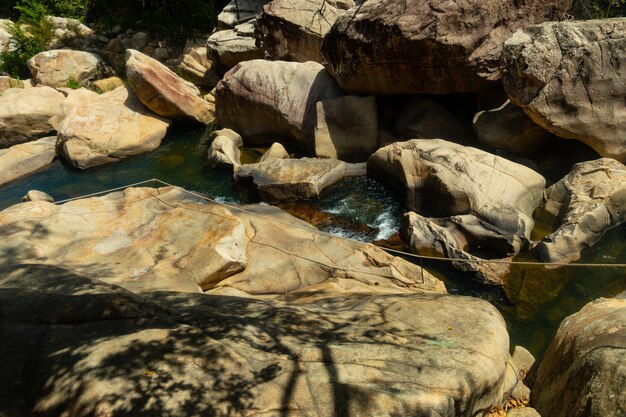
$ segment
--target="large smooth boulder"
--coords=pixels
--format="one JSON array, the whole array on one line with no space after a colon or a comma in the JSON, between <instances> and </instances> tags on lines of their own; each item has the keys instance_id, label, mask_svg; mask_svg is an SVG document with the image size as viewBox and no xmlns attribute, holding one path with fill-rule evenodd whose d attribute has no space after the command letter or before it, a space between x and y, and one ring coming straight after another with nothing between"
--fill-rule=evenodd
<instances>
[{"instance_id":1,"label":"large smooth boulder","mask_svg":"<svg viewBox=\"0 0 626 417\"><path fill-rule=\"evenodd\" d=\"M521 107L533 121L559 137L578 140L592 147L600 156L613 158L626 162L626 107L623 100L626 95L626 73L622 70L626 65L626 18L604 20L549 23L528 27L515 33L505 44L502 57L504 71L503 80L504 86L513 103Z\"/></svg>"},{"instance_id":2,"label":"large smooth boulder","mask_svg":"<svg viewBox=\"0 0 626 417\"><path fill-rule=\"evenodd\" d=\"M366 175L366 164L351 164L333 159L301 158L303 159L276 159L253 164L242 165L235 170L234 176L237 183L253 186L261 199L267 201L278 201L298 199L317 199L324 189L347 177Z\"/></svg>"},{"instance_id":3,"label":"large smooth boulder","mask_svg":"<svg viewBox=\"0 0 626 417\"><path fill-rule=\"evenodd\" d=\"M545 180L541 175L526 167L478 149L464 146L438 139L414 140L398 142L380 149L368 159L368 174L398 188L403 193L406 207L410 210L433 217L444 217L468 215L474 217L473 221L466 220L465 233L483 238L489 235L500 236L499 252L507 255L516 253L528 243L534 223L532 214L542 200Z\"/></svg>"},{"instance_id":4,"label":"large smooth boulder","mask_svg":"<svg viewBox=\"0 0 626 417\"><path fill-rule=\"evenodd\" d=\"M17 88L8 89L0 95L0 148L4 148L32 140L53 130L55 130L48 120L59 112L65 98L63 94L49 87L36 87L27 89Z\"/></svg>"},{"instance_id":5,"label":"large smooth boulder","mask_svg":"<svg viewBox=\"0 0 626 417\"><path fill-rule=\"evenodd\" d=\"M157 148L166 134L170 121L154 114L141 103L127 87L120 87L112 91L100 95L85 89L71 90L64 102L61 111L52 121L58 133L59 149L63 157L75 167L84 169L116 161L130 156L148 152Z\"/></svg>"},{"instance_id":6,"label":"large smooth boulder","mask_svg":"<svg viewBox=\"0 0 626 417\"><path fill-rule=\"evenodd\" d=\"M626 414L626 362L623 357L626 346L626 297L611 299L598 299L588 304L578 312L566 318L561 324L538 368L531 396L532 404L542 416L563 417L576 415L588 417L621 416Z\"/></svg>"},{"instance_id":7,"label":"large smooth boulder","mask_svg":"<svg viewBox=\"0 0 626 417\"><path fill-rule=\"evenodd\" d=\"M241 62L257 59L261 59L265 56L263 49L258 47L256 43L256 30L254 22L246 22L238 25L232 29L228 29L215 32L207 39L207 52L219 66L222 70L226 71Z\"/></svg>"},{"instance_id":8,"label":"large smooth boulder","mask_svg":"<svg viewBox=\"0 0 626 417\"><path fill-rule=\"evenodd\" d=\"M324 59L321 53L321 48L324 37L339 16L355 5L355 0L274 0L263 6L263 12L257 24L263 46L271 58L276 59L291 60L300 62L313 61L323 63Z\"/></svg>"},{"instance_id":9,"label":"large smooth boulder","mask_svg":"<svg viewBox=\"0 0 626 417\"><path fill-rule=\"evenodd\" d=\"M569 174L546 190L546 198L545 209L560 221L558 229L544 238L534 249L544 262L571 262L579 259L582 251L598 242L606 231L623 224L626 220L626 166L614 159L605 158L574 165Z\"/></svg>"},{"instance_id":10,"label":"large smooth boulder","mask_svg":"<svg viewBox=\"0 0 626 417\"><path fill-rule=\"evenodd\" d=\"M535 123L518 107L508 101L496 108L476 113L473 120L473 126L477 136L482 144L493 148L505 150L514 154L523 155L534 154L551 141L551 134L543 128Z\"/></svg>"},{"instance_id":11,"label":"large smooth boulder","mask_svg":"<svg viewBox=\"0 0 626 417\"><path fill-rule=\"evenodd\" d=\"M73 201L59 206L43 202L32 202L13 206L0 213L0 230L7 238L0 242L0 269L23 262L38 263L57 266L119 285L133 291L159 290L197 292L202 289L221 294L262 297L296 291L306 292L429 293L446 293L443 283L416 265L390 255L377 247L320 234L315 228L274 207L254 205L232 209L213 203L174 187L158 188L131 188L101 197Z\"/></svg>"},{"instance_id":12,"label":"large smooth boulder","mask_svg":"<svg viewBox=\"0 0 626 417\"><path fill-rule=\"evenodd\" d=\"M158 61L136 50L128 49L126 53L126 74L131 88L144 105L157 114L164 117L208 125L214 121L214 108L202 98L199 89L191 83L183 79Z\"/></svg>"},{"instance_id":13,"label":"large smooth boulder","mask_svg":"<svg viewBox=\"0 0 626 417\"><path fill-rule=\"evenodd\" d=\"M36 84L54 87L68 87L70 82L82 83L93 79L99 76L103 71L104 64L99 56L89 52L69 50L48 50L37 54L30 59L27 63Z\"/></svg>"},{"instance_id":14,"label":"large smooth boulder","mask_svg":"<svg viewBox=\"0 0 626 417\"><path fill-rule=\"evenodd\" d=\"M347 98L335 81L321 65L314 62L299 63L276 61L253 60L239 64L227 73L216 89L216 102L217 116L221 124L238 132L247 140L274 141L278 136L285 139L314 155L317 142L324 145L324 155L336 154L338 158L349 157L356 152L366 154L375 149L377 131L364 131L367 127L378 123L373 98Z\"/></svg>"},{"instance_id":15,"label":"large smooth boulder","mask_svg":"<svg viewBox=\"0 0 626 417\"><path fill-rule=\"evenodd\" d=\"M573 0L546 2L542 0L527 0L520 2L505 0L467 0L442 2L438 0L370 0L351 9L339 17L324 39L322 53L328 64L328 68L345 90L351 93L384 95L425 93L436 94L478 91L495 85L500 76L500 57L503 42L517 29L536 23L558 19L572 7Z\"/></svg>"},{"instance_id":16,"label":"large smooth boulder","mask_svg":"<svg viewBox=\"0 0 626 417\"><path fill-rule=\"evenodd\" d=\"M0 185L3 185L18 178L29 175L46 166L52 162L56 155L55 151L56 137L49 137L26 143L15 145L7 149L0 149Z\"/></svg>"},{"instance_id":17,"label":"large smooth boulder","mask_svg":"<svg viewBox=\"0 0 626 417\"><path fill-rule=\"evenodd\" d=\"M139 416L170 415L245 416L256 415L305 417L427 415L466 417L478 415L500 403L510 389L509 341L504 320L493 306L478 298L427 294L335 296L321 300L293 299L291 295L255 300L239 297L161 292L135 294L114 285L58 267L32 264L13 266L0 275L0 328L5 339L0 346L0 355L5 362L0 371L0 413L15 415L128 415Z\"/></svg>"}]
</instances>

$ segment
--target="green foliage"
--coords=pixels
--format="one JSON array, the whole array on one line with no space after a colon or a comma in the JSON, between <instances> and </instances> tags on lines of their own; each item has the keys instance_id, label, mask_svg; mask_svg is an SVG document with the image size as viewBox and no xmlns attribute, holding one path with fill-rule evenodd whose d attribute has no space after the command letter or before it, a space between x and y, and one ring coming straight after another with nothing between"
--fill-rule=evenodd
<instances>
[{"instance_id":1,"label":"green foliage","mask_svg":"<svg viewBox=\"0 0 626 417\"><path fill-rule=\"evenodd\" d=\"M622 17L626 16L626 0L581 0L580 3L582 11L582 17L590 19L600 19L616 17Z\"/></svg>"},{"instance_id":2,"label":"green foliage","mask_svg":"<svg viewBox=\"0 0 626 417\"><path fill-rule=\"evenodd\" d=\"M11 47L11 51L0 54L0 72L8 74L16 78L28 78L30 73L26 63L32 57L38 53L44 51L53 38L53 24L45 17L49 14L47 7L40 0L21 0L16 4L15 9L20 12L20 17L15 25L10 29L12 36Z\"/></svg>"},{"instance_id":3,"label":"green foliage","mask_svg":"<svg viewBox=\"0 0 626 417\"><path fill-rule=\"evenodd\" d=\"M67 87L71 89L77 89L82 88L82 85L76 80L73 77L69 79L67 83Z\"/></svg>"}]
</instances>

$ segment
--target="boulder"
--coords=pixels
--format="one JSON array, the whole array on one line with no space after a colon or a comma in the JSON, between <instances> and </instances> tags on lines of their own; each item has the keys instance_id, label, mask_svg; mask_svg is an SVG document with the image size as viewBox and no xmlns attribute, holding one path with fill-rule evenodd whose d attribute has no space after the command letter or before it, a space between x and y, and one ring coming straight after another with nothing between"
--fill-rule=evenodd
<instances>
[{"instance_id":1,"label":"boulder","mask_svg":"<svg viewBox=\"0 0 626 417\"><path fill-rule=\"evenodd\" d=\"M393 100L398 102L396 108L394 124L396 134L401 137L415 139L442 139L458 143L471 143L475 141L475 137L468 124L463 122L459 117L433 99L423 95L410 95L412 96L400 97Z\"/></svg>"},{"instance_id":2,"label":"boulder","mask_svg":"<svg viewBox=\"0 0 626 417\"><path fill-rule=\"evenodd\" d=\"M541 416L534 408L530 407L523 407L521 408L517 408L509 410L506 415L508 417L541 417Z\"/></svg>"},{"instance_id":3,"label":"boulder","mask_svg":"<svg viewBox=\"0 0 626 417\"><path fill-rule=\"evenodd\" d=\"M263 201L279 201L299 199L317 199L324 189L347 177L366 175L366 164L349 164L340 160L327 159L303 158L301 159L276 159L259 163L242 165L235 170L234 174L235 182L244 185L252 185L254 190Z\"/></svg>"},{"instance_id":4,"label":"boulder","mask_svg":"<svg viewBox=\"0 0 626 417\"><path fill-rule=\"evenodd\" d=\"M545 210L560 219L560 225L556 231L548 235L535 247L535 251L544 262L570 262L580 259L582 250L593 245L599 241L606 231L622 224L626 221L626 166L614 159L603 158L598 160L584 162L574 165L569 174L546 190Z\"/></svg>"},{"instance_id":5,"label":"boulder","mask_svg":"<svg viewBox=\"0 0 626 417\"><path fill-rule=\"evenodd\" d=\"M573 5L575 1L546 2L542 0L527 0L521 3L501 0L468 0L443 2L438 0L371 0L354 7L339 17L324 39L322 53L328 64L328 68L343 88L350 93L383 95L404 94L441 94L478 91L496 85L500 77L500 57L503 42L518 29L533 24L561 18Z\"/></svg>"},{"instance_id":6,"label":"boulder","mask_svg":"<svg viewBox=\"0 0 626 417\"><path fill-rule=\"evenodd\" d=\"M221 124L238 132L250 141L283 138L312 154L316 151L316 138L324 155L336 155L341 158L356 150L364 155L376 148L372 139L378 133L364 130L376 124L377 116L373 98L347 98L335 81L318 63L311 62L301 63L255 60L239 64L227 73L216 89L216 102L217 116ZM319 110L324 110L323 116Z\"/></svg>"},{"instance_id":7,"label":"boulder","mask_svg":"<svg viewBox=\"0 0 626 417\"><path fill-rule=\"evenodd\" d=\"M578 312L566 318L561 324L538 368L531 396L532 405L544 416L561 417L577 415L594 417L607 416L620 416L626 414L626 363L623 358L626 347L626 298L606 299L601 298L588 304Z\"/></svg>"},{"instance_id":8,"label":"boulder","mask_svg":"<svg viewBox=\"0 0 626 417\"><path fill-rule=\"evenodd\" d=\"M48 50L37 54L30 59L27 63L33 78L37 85L44 85L54 87L69 87L72 82L81 83L91 80L99 76L103 71L104 64L99 56L88 52L69 50Z\"/></svg>"},{"instance_id":9,"label":"boulder","mask_svg":"<svg viewBox=\"0 0 626 417\"><path fill-rule=\"evenodd\" d=\"M0 76L0 94L7 90L11 88L25 88L25 85L24 81L14 78L7 76Z\"/></svg>"},{"instance_id":10,"label":"boulder","mask_svg":"<svg viewBox=\"0 0 626 417\"><path fill-rule=\"evenodd\" d=\"M226 29L233 28L237 25L259 17L262 13L263 7L267 2L267 0L231 0L222 10L219 14L217 19L218 23L218 29Z\"/></svg>"},{"instance_id":11,"label":"boulder","mask_svg":"<svg viewBox=\"0 0 626 417\"><path fill-rule=\"evenodd\" d=\"M188 40L185 45L178 67L181 76L195 85L205 87L210 90L215 87L220 78L215 72L213 68L214 64L208 57L208 52L206 42L194 41Z\"/></svg>"},{"instance_id":12,"label":"boulder","mask_svg":"<svg viewBox=\"0 0 626 417\"><path fill-rule=\"evenodd\" d=\"M0 149L0 186L14 180L31 174L46 166L52 162L56 156L55 151L56 137L49 137L26 143L15 145L7 149Z\"/></svg>"},{"instance_id":13,"label":"boulder","mask_svg":"<svg viewBox=\"0 0 626 417\"><path fill-rule=\"evenodd\" d=\"M35 139L54 130L48 120L58 113L65 98L63 94L49 87L35 87L30 89L12 88L7 90L0 95L0 148L4 148Z\"/></svg>"},{"instance_id":14,"label":"boulder","mask_svg":"<svg viewBox=\"0 0 626 417\"><path fill-rule=\"evenodd\" d=\"M256 414L302 416L359 416L430 415L470 417L482 413L502 401L502 393L510 389L506 381L509 340L505 323L498 311L486 301L470 297L434 295L354 295L313 301L293 300L277 295L276 299L254 300L240 297L164 292L131 293L119 287L58 267L34 264L17 265L0 275L0 326L6 339L0 346L0 355L6 361L0 372L0 412L21 415L89 415L125 415L142 416L167 415L228 415L236 417Z\"/></svg>"},{"instance_id":15,"label":"boulder","mask_svg":"<svg viewBox=\"0 0 626 417\"><path fill-rule=\"evenodd\" d=\"M84 169L116 161L130 156L148 152L157 148L165 135L170 122L166 119L159 117L143 106L130 90L124 86L100 95L87 89L71 90L63 105L63 110L51 121L58 132L58 146L62 156L75 167Z\"/></svg>"},{"instance_id":16,"label":"boulder","mask_svg":"<svg viewBox=\"0 0 626 417\"><path fill-rule=\"evenodd\" d=\"M517 32L505 43L502 57L504 71L503 80L504 86L513 103L523 108L525 112L535 123L562 138L579 140L597 151L600 156L614 158L626 163L626 107L623 100L626 95L626 75L623 70L626 63L626 18L588 21L557 22L531 26Z\"/></svg>"},{"instance_id":17,"label":"boulder","mask_svg":"<svg viewBox=\"0 0 626 417\"><path fill-rule=\"evenodd\" d=\"M404 197L406 207L410 210L436 217L465 216L463 229L465 237L477 236L485 245L487 240L507 255L516 253L529 243L530 233L534 225L532 214L542 200L545 181L543 177L527 167L477 149L437 139L415 140L398 142L380 149L368 159L368 174L399 188Z\"/></svg>"},{"instance_id":18,"label":"boulder","mask_svg":"<svg viewBox=\"0 0 626 417\"><path fill-rule=\"evenodd\" d=\"M101 197L78 200L59 205L39 201L19 204L0 212L0 231L5 238L0 243L0 270L23 262L45 264L62 268L73 273L90 275L133 291L155 290L197 292L202 289L221 294L265 298L290 291L329 293L446 293L443 283L417 266L387 253L374 246L320 234L315 228L274 207L257 205L230 208L213 203L174 187L152 188L131 188Z\"/></svg>"},{"instance_id":19,"label":"boulder","mask_svg":"<svg viewBox=\"0 0 626 417\"><path fill-rule=\"evenodd\" d=\"M534 154L552 140L550 133L535 123L518 107L507 100L503 105L496 108L476 113L473 120L473 126L480 143L492 148L502 149L517 155L525 155Z\"/></svg>"},{"instance_id":20,"label":"boulder","mask_svg":"<svg viewBox=\"0 0 626 417\"><path fill-rule=\"evenodd\" d=\"M268 150L262 155L258 162L260 163L265 161L269 161L279 159L289 159L290 155L289 154L282 144L277 142L272 144Z\"/></svg>"},{"instance_id":21,"label":"boulder","mask_svg":"<svg viewBox=\"0 0 626 417\"><path fill-rule=\"evenodd\" d=\"M215 32L207 39L207 53L219 66L221 70L226 71L241 62L257 59L262 59L264 56L264 51L256 45L256 30L254 22L248 22L237 25L233 28Z\"/></svg>"},{"instance_id":22,"label":"boulder","mask_svg":"<svg viewBox=\"0 0 626 417\"><path fill-rule=\"evenodd\" d=\"M241 154L240 150L243 146L243 142L241 136L235 132L229 129L215 130L211 135L211 139L212 141L208 153L208 159L209 165L215 168L227 168L232 169L237 166L241 165L240 158Z\"/></svg>"},{"instance_id":23,"label":"boulder","mask_svg":"<svg viewBox=\"0 0 626 417\"><path fill-rule=\"evenodd\" d=\"M321 53L321 48L324 37L339 16L355 5L354 0L273 0L267 4L263 6L263 12L258 22L258 29L263 46L271 58L276 59L291 60L300 62L313 61L323 63L324 59Z\"/></svg>"},{"instance_id":24,"label":"boulder","mask_svg":"<svg viewBox=\"0 0 626 417\"><path fill-rule=\"evenodd\" d=\"M157 114L164 117L176 119L183 121L209 124L214 121L214 108L202 98L200 92L197 87L181 78L168 68L156 60L135 50L130 49L126 50L126 74L131 88L144 105Z\"/></svg>"},{"instance_id":25,"label":"boulder","mask_svg":"<svg viewBox=\"0 0 626 417\"><path fill-rule=\"evenodd\" d=\"M93 30L76 19L56 16L46 16L46 18L53 28L53 35L52 39L48 45L49 49L54 49L71 48L79 50L88 49L98 49L94 47L100 46L108 41L108 39L97 34Z\"/></svg>"},{"instance_id":26,"label":"boulder","mask_svg":"<svg viewBox=\"0 0 626 417\"><path fill-rule=\"evenodd\" d=\"M100 90L102 92L106 92L115 90L116 88L125 86L124 81L118 77L114 76L103 79L92 82L93 86Z\"/></svg>"},{"instance_id":27,"label":"boulder","mask_svg":"<svg viewBox=\"0 0 626 417\"><path fill-rule=\"evenodd\" d=\"M0 19L0 53L5 53L11 51L11 41L13 37L11 31L14 25L12 21L8 19Z\"/></svg>"},{"instance_id":28,"label":"boulder","mask_svg":"<svg viewBox=\"0 0 626 417\"><path fill-rule=\"evenodd\" d=\"M53 203L54 201L53 197L52 197L46 193L38 190L29 190L28 192L22 199L23 202L36 201L42 201L46 202Z\"/></svg>"}]
</instances>

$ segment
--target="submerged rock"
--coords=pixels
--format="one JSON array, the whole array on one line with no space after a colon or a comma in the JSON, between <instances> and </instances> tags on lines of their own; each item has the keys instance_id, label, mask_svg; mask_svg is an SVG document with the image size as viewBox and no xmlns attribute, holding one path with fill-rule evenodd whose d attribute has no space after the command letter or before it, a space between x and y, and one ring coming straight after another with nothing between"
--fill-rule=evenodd
<instances>
[{"instance_id":1,"label":"submerged rock","mask_svg":"<svg viewBox=\"0 0 626 417\"><path fill-rule=\"evenodd\" d=\"M605 416L620 416L626 414L626 363L624 359L624 349L626 349L626 298L607 299L601 298L588 304L578 312L566 318L561 324L539 366L531 395L533 405L543 416L560 417L579 415L598 417Z\"/></svg>"},{"instance_id":2,"label":"submerged rock","mask_svg":"<svg viewBox=\"0 0 626 417\"><path fill-rule=\"evenodd\" d=\"M322 42L324 37L339 16L355 5L354 0L274 0L263 6L263 12L258 22L259 31L263 46L272 59L294 60L299 62L314 61L323 63L324 59L321 53Z\"/></svg>"},{"instance_id":3,"label":"submerged rock","mask_svg":"<svg viewBox=\"0 0 626 417\"><path fill-rule=\"evenodd\" d=\"M32 77L36 84L54 87L72 87L70 83L82 83L96 78L103 72L104 64L102 60L99 56L89 52L70 50L49 50L37 54L28 61L28 66L31 71Z\"/></svg>"},{"instance_id":4,"label":"submerged rock","mask_svg":"<svg viewBox=\"0 0 626 417\"><path fill-rule=\"evenodd\" d=\"M626 18L616 18L590 21L554 22L528 27L515 33L504 45L503 58L504 75L503 80L505 88L513 103L522 107L532 120L557 136L568 139L576 139L590 146L603 157L609 157L626 162L626 107L623 100L626 95L626 73L622 70L626 64Z\"/></svg>"},{"instance_id":5,"label":"submerged rock","mask_svg":"<svg viewBox=\"0 0 626 417\"><path fill-rule=\"evenodd\" d=\"M534 224L532 214L541 201L546 180L534 171L526 167L480 150L437 139L398 142L380 149L368 159L368 174L398 188L404 194L406 207L411 210L434 217L465 216L463 232L468 242L476 240L507 256L518 252L529 243L530 233Z\"/></svg>"},{"instance_id":6,"label":"submerged rock","mask_svg":"<svg viewBox=\"0 0 626 417\"><path fill-rule=\"evenodd\" d=\"M85 89L72 90L63 104L63 111L52 120L58 133L59 150L65 159L77 168L86 169L156 149L165 135L170 122L154 114L142 105L132 92L125 87L120 87L112 91L100 95Z\"/></svg>"},{"instance_id":7,"label":"submerged rock","mask_svg":"<svg viewBox=\"0 0 626 417\"><path fill-rule=\"evenodd\" d=\"M134 294L116 286L58 267L33 264L12 266L0 276L0 325L7 340L0 347L5 363L0 372L0 412L10 410L20 414L74 414L79 408L82 415L220 415L241 416L256 414L303 416L361 416L428 415L434 411L443 416L475 416L499 403L511 388L508 377L509 343L504 320L493 306L478 298L424 294L335 296L317 301L273 294L274 299L254 300L240 297L162 292Z\"/></svg>"},{"instance_id":8,"label":"submerged rock","mask_svg":"<svg viewBox=\"0 0 626 417\"><path fill-rule=\"evenodd\" d=\"M263 201L277 201L297 199L317 199L324 189L347 177L366 175L366 164L350 164L337 160L327 159L303 158L301 159L276 159L259 163L240 166L235 171L234 175L236 183L245 184L251 183Z\"/></svg>"},{"instance_id":9,"label":"submerged rock","mask_svg":"<svg viewBox=\"0 0 626 417\"><path fill-rule=\"evenodd\" d=\"M126 72L131 88L144 105L157 114L164 117L208 125L214 121L214 107L202 98L199 89L189 82L184 80L158 61L136 50L128 49L126 53Z\"/></svg>"},{"instance_id":10,"label":"submerged rock","mask_svg":"<svg viewBox=\"0 0 626 417\"><path fill-rule=\"evenodd\" d=\"M56 156L55 151L56 137L49 137L26 143L15 145L7 149L0 149L0 186L14 180L31 174L53 162Z\"/></svg>"},{"instance_id":11,"label":"submerged rock","mask_svg":"<svg viewBox=\"0 0 626 417\"><path fill-rule=\"evenodd\" d=\"M0 148L4 148L35 139L54 130L54 129L48 120L59 112L65 98L63 94L50 87L36 87L28 89L14 88L8 89L0 95Z\"/></svg>"},{"instance_id":12,"label":"submerged rock","mask_svg":"<svg viewBox=\"0 0 626 417\"><path fill-rule=\"evenodd\" d=\"M606 231L623 224L626 220L626 166L614 159L604 158L593 161L583 162L575 165L567 176L546 190L546 211L559 218L561 223L557 230L547 236L534 249L544 262L570 262L580 259L582 250L593 245L599 241Z\"/></svg>"},{"instance_id":13,"label":"submerged rock","mask_svg":"<svg viewBox=\"0 0 626 417\"><path fill-rule=\"evenodd\" d=\"M557 19L570 10L574 2L570 0L549 3L542 0L529 0L522 2L515 2L496 0L468 0L443 2L434 0L370 0L354 7L338 18L324 40L322 52L330 71L346 91L353 93L383 95L428 93L437 94L478 91L495 85L500 76L500 58L503 42L517 29L536 23Z\"/></svg>"}]
</instances>

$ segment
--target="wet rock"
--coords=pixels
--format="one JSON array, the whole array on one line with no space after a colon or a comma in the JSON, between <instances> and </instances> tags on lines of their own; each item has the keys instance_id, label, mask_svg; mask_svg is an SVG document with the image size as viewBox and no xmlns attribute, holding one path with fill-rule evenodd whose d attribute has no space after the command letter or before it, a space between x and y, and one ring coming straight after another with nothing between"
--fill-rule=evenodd
<instances>
[{"instance_id":1,"label":"wet rock","mask_svg":"<svg viewBox=\"0 0 626 417\"><path fill-rule=\"evenodd\" d=\"M544 262L570 262L580 259L582 250L593 245L599 241L606 231L622 224L626 221L626 166L614 159L605 158L574 165L569 174L546 190L546 211L559 218L561 222L557 230L547 236L534 249Z\"/></svg>"},{"instance_id":2,"label":"wet rock","mask_svg":"<svg viewBox=\"0 0 626 417\"><path fill-rule=\"evenodd\" d=\"M500 57L503 42L518 29L536 23L558 19L574 5L572 0L550 3L539 0L531 0L521 3L497 1L469 0L444 2L432 0L370 0L354 7L338 18L324 40L322 52L328 64L328 69L348 93L384 95L403 94L441 94L478 91L495 85L500 76Z\"/></svg>"},{"instance_id":3,"label":"wet rock","mask_svg":"<svg viewBox=\"0 0 626 417\"><path fill-rule=\"evenodd\" d=\"M218 29L224 29L233 28L237 25L259 17L261 16L263 5L267 4L267 0L233 0L225 6L218 16Z\"/></svg>"},{"instance_id":4,"label":"wet rock","mask_svg":"<svg viewBox=\"0 0 626 417\"><path fill-rule=\"evenodd\" d=\"M242 62L256 59L260 59L264 57L264 52L262 48L257 47L255 35L256 30L253 22L249 22L238 25L232 29L228 29L215 32L208 38L207 43L208 53L223 70L227 70Z\"/></svg>"},{"instance_id":5,"label":"wet rock","mask_svg":"<svg viewBox=\"0 0 626 417\"><path fill-rule=\"evenodd\" d=\"M262 200L271 201L277 201L295 199L316 199L324 189L347 177L354 176L362 176L366 174L366 164L349 164L338 160L326 159L303 158L301 159L277 159L254 164L249 164L238 167L234 172L235 181L241 184L251 183L259 194Z\"/></svg>"},{"instance_id":6,"label":"wet rock","mask_svg":"<svg viewBox=\"0 0 626 417\"><path fill-rule=\"evenodd\" d=\"M131 88L144 105L157 114L161 116L188 122L194 122L208 125L214 121L214 108L202 98L200 92L197 87L183 79L158 61L145 55L138 51L130 49L126 51L126 72Z\"/></svg>"},{"instance_id":7,"label":"wet rock","mask_svg":"<svg viewBox=\"0 0 626 417\"><path fill-rule=\"evenodd\" d=\"M85 89L71 90L63 105L63 110L52 121L58 133L59 149L64 158L74 166L83 169L117 161L126 157L143 153L156 149L165 135L170 122L166 119L159 117L143 106L130 90L125 87L120 87L112 91L100 95Z\"/></svg>"},{"instance_id":8,"label":"wet rock","mask_svg":"<svg viewBox=\"0 0 626 417\"><path fill-rule=\"evenodd\" d=\"M46 193L38 190L30 190L22 199L23 202L36 201L40 201L52 203L54 201L53 197L52 197Z\"/></svg>"},{"instance_id":9,"label":"wet rock","mask_svg":"<svg viewBox=\"0 0 626 417\"><path fill-rule=\"evenodd\" d=\"M291 158L289 154L284 147L284 146L277 142L272 144L270 148L262 155L258 162L260 163L262 162L274 160L279 159L286 159Z\"/></svg>"},{"instance_id":10,"label":"wet rock","mask_svg":"<svg viewBox=\"0 0 626 417\"><path fill-rule=\"evenodd\" d=\"M301 62L312 61L323 63L324 59L321 53L322 40L339 16L355 5L354 0L274 0L263 6L263 12L258 22L259 31L263 46L271 58L275 59L290 60Z\"/></svg>"},{"instance_id":11,"label":"wet rock","mask_svg":"<svg viewBox=\"0 0 626 417\"><path fill-rule=\"evenodd\" d=\"M69 50L48 50L40 53L31 58L27 63L36 84L54 87L68 87L70 82L82 83L96 78L103 70L103 63L99 56L88 52Z\"/></svg>"},{"instance_id":12,"label":"wet rock","mask_svg":"<svg viewBox=\"0 0 626 417\"><path fill-rule=\"evenodd\" d=\"M229 129L222 129L212 133L211 137L212 141L208 153L208 159L209 165L215 168L227 168L232 169L237 166L241 165L240 158L241 154L240 150L243 146L243 142L241 136Z\"/></svg>"},{"instance_id":13,"label":"wet rock","mask_svg":"<svg viewBox=\"0 0 626 417\"><path fill-rule=\"evenodd\" d=\"M626 63L626 18L590 21L558 22L531 26L517 32L505 43L503 52L504 86L513 103L521 107L534 122L560 137L568 139L575 139L587 144L603 157L609 157L626 162L626 107L623 99L626 94L626 76L621 69Z\"/></svg>"},{"instance_id":14,"label":"wet rock","mask_svg":"<svg viewBox=\"0 0 626 417\"><path fill-rule=\"evenodd\" d=\"M53 130L53 126L49 123L49 119L58 113L65 98L61 93L49 87L35 87L29 89L13 88L7 90L0 95L0 148L4 148L35 139Z\"/></svg>"},{"instance_id":15,"label":"wet rock","mask_svg":"<svg viewBox=\"0 0 626 417\"><path fill-rule=\"evenodd\" d=\"M3 185L14 180L31 174L52 163L56 155L55 151L56 137L49 137L26 143L15 145L7 149L0 149L0 185Z\"/></svg>"},{"instance_id":16,"label":"wet rock","mask_svg":"<svg viewBox=\"0 0 626 417\"><path fill-rule=\"evenodd\" d=\"M502 149L517 155L526 155L535 153L552 140L550 133L535 123L524 113L522 109L514 105L508 100L503 105L493 109L479 112L475 115L473 122L474 129L481 143L492 148Z\"/></svg>"},{"instance_id":17,"label":"wet rock","mask_svg":"<svg viewBox=\"0 0 626 417\"><path fill-rule=\"evenodd\" d=\"M530 233L534 224L532 214L541 201L546 180L540 175L526 167L480 150L437 139L398 142L380 149L368 159L368 174L399 188L404 195L406 208L421 213L427 213L431 217L465 216L463 230L469 241L471 236L478 236L483 243L497 248L508 255L518 252L529 243Z\"/></svg>"},{"instance_id":18,"label":"wet rock","mask_svg":"<svg viewBox=\"0 0 626 417\"><path fill-rule=\"evenodd\" d=\"M561 324L538 368L531 396L533 405L543 416L562 417L580 414L587 416L618 416L626 413L626 393L624 382L626 378L626 364L623 359L626 346L626 299L607 299L601 298L588 304L578 312L566 318Z\"/></svg>"},{"instance_id":19,"label":"wet rock","mask_svg":"<svg viewBox=\"0 0 626 417\"><path fill-rule=\"evenodd\" d=\"M195 85L205 87L210 89L214 88L220 78L215 72L213 68L213 63L208 57L208 52L206 42L199 42L187 41L181 57L181 61L178 66L181 76Z\"/></svg>"},{"instance_id":20,"label":"wet rock","mask_svg":"<svg viewBox=\"0 0 626 417\"><path fill-rule=\"evenodd\" d=\"M324 146L324 155L336 153L340 158L355 150L355 145L362 141L359 152L367 153L372 147L371 139L376 132L366 132L357 124L362 123L370 127L377 118L372 98L347 98L335 81L318 63L310 62L305 63L277 62L255 60L239 64L227 73L216 89L216 102L217 116L221 124L242 134L246 140L265 141L269 138L284 138L312 155L315 151L316 137L316 126L319 143ZM319 114L318 109L328 112L328 117Z\"/></svg>"}]
</instances>

